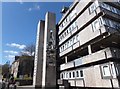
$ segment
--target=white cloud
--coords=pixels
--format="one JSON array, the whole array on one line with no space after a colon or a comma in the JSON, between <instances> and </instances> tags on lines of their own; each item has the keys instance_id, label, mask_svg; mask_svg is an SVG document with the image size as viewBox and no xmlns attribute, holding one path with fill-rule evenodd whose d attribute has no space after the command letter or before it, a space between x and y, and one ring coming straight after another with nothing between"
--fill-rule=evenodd
<instances>
[{"instance_id":1,"label":"white cloud","mask_svg":"<svg viewBox=\"0 0 120 89\"><path fill-rule=\"evenodd\" d=\"M16 51L8 50L3 51L6 53L14 54L18 54L18 52Z\"/></svg>"},{"instance_id":2,"label":"white cloud","mask_svg":"<svg viewBox=\"0 0 120 89\"><path fill-rule=\"evenodd\" d=\"M9 56L4 56L9 60L14 60L15 56L16 55L7 55Z\"/></svg>"},{"instance_id":3,"label":"white cloud","mask_svg":"<svg viewBox=\"0 0 120 89\"><path fill-rule=\"evenodd\" d=\"M15 47L21 49L23 49L27 46L25 45L18 44L14 43L10 43L12 44L5 44L10 47Z\"/></svg>"},{"instance_id":4,"label":"white cloud","mask_svg":"<svg viewBox=\"0 0 120 89\"><path fill-rule=\"evenodd\" d=\"M20 53L25 54L29 56L34 56L35 52L30 53L29 51L23 51Z\"/></svg>"},{"instance_id":5,"label":"white cloud","mask_svg":"<svg viewBox=\"0 0 120 89\"><path fill-rule=\"evenodd\" d=\"M28 7L28 11L36 10L40 10L40 6L38 4L34 4L34 6L29 8Z\"/></svg>"}]
</instances>

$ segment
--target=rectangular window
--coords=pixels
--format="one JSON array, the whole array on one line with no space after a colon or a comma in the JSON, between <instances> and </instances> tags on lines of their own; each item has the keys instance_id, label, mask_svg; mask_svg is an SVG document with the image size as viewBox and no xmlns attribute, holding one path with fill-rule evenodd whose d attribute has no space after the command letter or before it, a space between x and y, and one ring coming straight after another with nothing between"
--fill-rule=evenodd
<instances>
[{"instance_id":1,"label":"rectangular window","mask_svg":"<svg viewBox=\"0 0 120 89\"><path fill-rule=\"evenodd\" d=\"M76 41L74 36L73 39L73 43L77 42Z\"/></svg>"},{"instance_id":2,"label":"rectangular window","mask_svg":"<svg viewBox=\"0 0 120 89\"><path fill-rule=\"evenodd\" d=\"M109 66L103 66L103 75L106 76L110 76L110 73Z\"/></svg>"},{"instance_id":3,"label":"rectangular window","mask_svg":"<svg viewBox=\"0 0 120 89\"><path fill-rule=\"evenodd\" d=\"M67 49L69 46L69 40L67 43Z\"/></svg>"},{"instance_id":4,"label":"rectangular window","mask_svg":"<svg viewBox=\"0 0 120 89\"><path fill-rule=\"evenodd\" d=\"M62 80L64 76L62 72L61 74L61 78Z\"/></svg>"},{"instance_id":5,"label":"rectangular window","mask_svg":"<svg viewBox=\"0 0 120 89\"><path fill-rule=\"evenodd\" d=\"M94 2L89 8L89 14L94 13L92 12L96 9L95 4Z\"/></svg>"},{"instance_id":6,"label":"rectangular window","mask_svg":"<svg viewBox=\"0 0 120 89\"><path fill-rule=\"evenodd\" d=\"M110 77L111 76L110 71L109 65L103 65L105 66L101 66L102 72L102 76L105 77Z\"/></svg>"},{"instance_id":7,"label":"rectangular window","mask_svg":"<svg viewBox=\"0 0 120 89\"><path fill-rule=\"evenodd\" d=\"M93 31L95 31L100 28L100 22L99 18L95 20L92 24Z\"/></svg>"},{"instance_id":8,"label":"rectangular window","mask_svg":"<svg viewBox=\"0 0 120 89\"><path fill-rule=\"evenodd\" d=\"M84 71L80 70L80 77L83 77L83 72Z\"/></svg>"},{"instance_id":9,"label":"rectangular window","mask_svg":"<svg viewBox=\"0 0 120 89\"><path fill-rule=\"evenodd\" d=\"M73 45L73 41L74 40L70 39L70 46Z\"/></svg>"},{"instance_id":10,"label":"rectangular window","mask_svg":"<svg viewBox=\"0 0 120 89\"><path fill-rule=\"evenodd\" d=\"M76 73L76 77L79 77L79 71L77 69Z\"/></svg>"},{"instance_id":11,"label":"rectangular window","mask_svg":"<svg viewBox=\"0 0 120 89\"><path fill-rule=\"evenodd\" d=\"M71 72L69 72L69 78L71 78Z\"/></svg>"},{"instance_id":12,"label":"rectangular window","mask_svg":"<svg viewBox=\"0 0 120 89\"><path fill-rule=\"evenodd\" d=\"M73 73L73 78L75 78L75 72L71 72Z\"/></svg>"},{"instance_id":13,"label":"rectangular window","mask_svg":"<svg viewBox=\"0 0 120 89\"><path fill-rule=\"evenodd\" d=\"M66 79L68 79L68 73L66 73Z\"/></svg>"}]
</instances>

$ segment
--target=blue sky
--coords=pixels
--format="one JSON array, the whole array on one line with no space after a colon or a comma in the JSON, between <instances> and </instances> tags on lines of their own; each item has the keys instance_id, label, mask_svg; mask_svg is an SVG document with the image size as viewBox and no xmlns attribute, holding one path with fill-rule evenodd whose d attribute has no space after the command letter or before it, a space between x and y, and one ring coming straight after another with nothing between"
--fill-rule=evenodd
<instances>
[{"instance_id":1,"label":"blue sky","mask_svg":"<svg viewBox=\"0 0 120 89\"><path fill-rule=\"evenodd\" d=\"M6 2L2 3L2 56L0 53L0 57L2 60L1 62L0 60L0 64L3 64L7 62L8 61L12 62L14 60L14 56L17 55L19 55L19 52L27 45L31 44L35 44L36 40L37 24L39 20L44 20L46 12L48 11L56 13L56 21L58 22L60 19L62 15L60 12L63 6L68 6L72 3L64 2L25 2L21 3L17 2Z\"/></svg>"}]
</instances>

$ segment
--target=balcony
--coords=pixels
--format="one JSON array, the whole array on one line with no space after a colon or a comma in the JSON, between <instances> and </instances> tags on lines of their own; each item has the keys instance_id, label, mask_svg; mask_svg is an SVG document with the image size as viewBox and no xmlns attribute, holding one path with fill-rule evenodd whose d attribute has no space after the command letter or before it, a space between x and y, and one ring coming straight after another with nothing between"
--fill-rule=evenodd
<instances>
[{"instance_id":1,"label":"balcony","mask_svg":"<svg viewBox=\"0 0 120 89\"><path fill-rule=\"evenodd\" d=\"M73 61L60 65L60 70L63 70L76 67L90 63L99 61L104 60L109 60L111 58L120 58L120 49L115 48L111 48L110 47L106 48L102 50L96 52L86 56L84 56L80 58L76 59Z\"/></svg>"},{"instance_id":2,"label":"balcony","mask_svg":"<svg viewBox=\"0 0 120 89\"><path fill-rule=\"evenodd\" d=\"M98 61L103 60L109 60L111 58L120 58L120 49L114 48L108 48L110 47L104 49L91 54L82 58L83 64L83 65L86 64Z\"/></svg>"},{"instance_id":3,"label":"balcony","mask_svg":"<svg viewBox=\"0 0 120 89\"><path fill-rule=\"evenodd\" d=\"M77 59L76 59L73 61L60 65L60 70L64 70L70 68L76 67L82 65L82 60L83 59L79 58Z\"/></svg>"}]
</instances>

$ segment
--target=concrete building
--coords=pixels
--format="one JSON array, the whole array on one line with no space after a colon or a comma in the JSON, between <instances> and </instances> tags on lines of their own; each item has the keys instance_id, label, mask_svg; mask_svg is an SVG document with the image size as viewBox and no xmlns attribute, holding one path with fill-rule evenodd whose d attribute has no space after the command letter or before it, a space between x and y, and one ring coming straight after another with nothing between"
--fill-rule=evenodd
<instances>
[{"instance_id":1,"label":"concrete building","mask_svg":"<svg viewBox=\"0 0 120 89\"><path fill-rule=\"evenodd\" d=\"M11 66L11 74L13 74L14 78L22 78L20 79L31 77L32 79L33 75L33 70L34 64L33 66L34 60L33 61L34 57L32 56L15 56L15 62L14 60ZM29 67L28 69L28 65L29 63Z\"/></svg>"},{"instance_id":2,"label":"concrete building","mask_svg":"<svg viewBox=\"0 0 120 89\"><path fill-rule=\"evenodd\" d=\"M15 56L15 61L12 63L11 68L11 75L12 73L15 78L16 78L20 75L18 74L19 68L19 56Z\"/></svg>"},{"instance_id":3,"label":"concrete building","mask_svg":"<svg viewBox=\"0 0 120 89\"><path fill-rule=\"evenodd\" d=\"M97 0L93 0L93 2L89 2L92 0L87 0L85 3L85 0L75 0L72 5L68 9L64 8L62 10L63 15L61 19L58 24L59 31L58 32L59 41L58 45L59 51L59 56L57 60L60 64L60 74L59 78L62 80L67 80L70 84L70 86L77 87L85 87L90 88L88 87L111 88L120 88L120 2L116 0L112 0L107 2L101 2Z\"/></svg>"}]
</instances>

